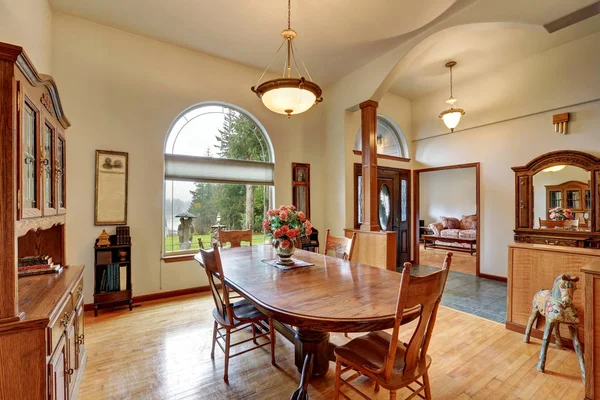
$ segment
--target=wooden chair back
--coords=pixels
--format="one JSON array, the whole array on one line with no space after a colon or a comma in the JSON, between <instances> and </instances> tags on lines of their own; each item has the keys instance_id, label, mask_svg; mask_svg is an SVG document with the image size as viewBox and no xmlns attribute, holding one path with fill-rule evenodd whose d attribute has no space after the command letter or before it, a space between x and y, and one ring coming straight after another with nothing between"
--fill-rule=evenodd
<instances>
[{"instance_id":1,"label":"wooden chair back","mask_svg":"<svg viewBox=\"0 0 600 400\"><path fill-rule=\"evenodd\" d=\"M224 289L225 284L224 277L218 244L214 242L213 247L211 250L200 249L203 265L207 274L210 288L212 294L216 309L224 320L229 322L229 324L233 324L234 315L229 298L229 291L225 289L222 290L222 297L216 281L217 279Z\"/></svg>"},{"instance_id":2,"label":"wooden chair back","mask_svg":"<svg viewBox=\"0 0 600 400\"><path fill-rule=\"evenodd\" d=\"M351 261L352 259L356 236L354 232L351 238L341 236L334 236L330 234L330 229L327 229L326 233L326 237L324 249L324 254L334 256L338 258Z\"/></svg>"},{"instance_id":3,"label":"wooden chair back","mask_svg":"<svg viewBox=\"0 0 600 400\"><path fill-rule=\"evenodd\" d=\"M565 226L565 222L567 221L561 220L562 221L547 220L543 220L539 217L539 222L540 228L554 228L558 227L559 228L564 228Z\"/></svg>"},{"instance_id":4,"label":"wooden chair back","mask_svg":"<svg viewBox=\"0 0 600 400\"><path fill-rule=\"evenodd\" d=\"M395 318L395 322L383 372L386 379L391 377L397 350L400 324L405 310L418 310L419 314L417 325L406 347L404 363L404 373L410 371L417 367L418 362L426 357L429 344L435 323L437 312L446 282L452 258L452 253L448 252L445 257L441 271L425 276L410 276L411 263L405 263L402 275Z\"/></svg>"},{"instance_id":5,"label":"wooden chair back","mask_svg":"<svg viewBox=\"0 0 600 400\"><path fill-rule=\"evenodd\" d=\"M251 247L252 245L252 226L247 230L219 230L219 241L222 247L229 243L230 243L231 247L241 247L242 242L248 242Z\"/></svg>"}]
</instances>

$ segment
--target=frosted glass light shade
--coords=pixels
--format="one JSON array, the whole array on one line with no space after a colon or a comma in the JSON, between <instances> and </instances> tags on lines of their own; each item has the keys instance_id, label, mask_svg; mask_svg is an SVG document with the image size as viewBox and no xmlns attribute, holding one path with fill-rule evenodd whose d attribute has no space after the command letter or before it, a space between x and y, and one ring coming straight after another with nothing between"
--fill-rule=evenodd
<instances>
[{"instance_id":1,"label":"frosted glass light shade","mask_svg":"<svg viewBox=\"0 0 600 400\"><path fill-rule=\"evenodd\" d=\"M267 81L256 87L251 88L263 102L264 105L273 112L290 116L304 112L323 100L321 96L322 92L319 86L314 83L303 78L281 78Z\"/></svg>"},{"instance_id":2,"label":"frosted glass light shade","mask_svg":"<svg viewBox=\"0 0 600 400\"><path fill-rule=\"evenodd\" d=\"M555 166L549 167L543 170L543 172L557 172L565 168L567 166L565 165L559 165Z\"/></svg>"},{"instance_id":3,"label":"frosted glass light shade","mask_svg":"<svg viewBox=\"0 0 600 400\"><path fill-rule=\"evenodd\" d=\"M311 108L315 103L316 98L315 94L307 90L298 88L279 88L273 89L264 93L261 99L266 107L270 110L278 114L291 115L299 114L304 112Z\"/></svg>"},{"instance_id":4,"label":"frosted glass light shade","mask_svg":"<svg viewBox=\"0 0 600 400\"><path fill-rule=\"evenodd\" d=\"M444 124L453 132L459 123L461 118L465 113L463 109L457 108L449 108L441 113L439 117L443 120Z\"/></svg>"}]
</instances>

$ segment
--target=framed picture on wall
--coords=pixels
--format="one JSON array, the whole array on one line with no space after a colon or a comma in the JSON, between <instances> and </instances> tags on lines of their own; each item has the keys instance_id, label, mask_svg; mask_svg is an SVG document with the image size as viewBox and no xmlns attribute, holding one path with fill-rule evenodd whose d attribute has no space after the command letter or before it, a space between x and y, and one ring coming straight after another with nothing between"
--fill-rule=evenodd
<instances>
[{"instance_id":1,"label":"framed picture on wall","mask_svg":"<svg viewBox=\"0 0 600 400\"><path fill-rule=\"evenodd\" d=\"M127 225L127 201L128 179L128 153L122 152L100 150L96 150L95 189L95 208L94 221L95 225Z\"/></svg>"},{"instance_id":2,"label":"framed picture on wall","mask_svg":"<svg viewBox=\"0 0 600 400\"><path fill-rule=\"evenodd\" d=\"M293 204L297 209L305 214L307 218L310 218L310 164L300 163L292 163L292 176Z\"/></svg>"}]
</instances>

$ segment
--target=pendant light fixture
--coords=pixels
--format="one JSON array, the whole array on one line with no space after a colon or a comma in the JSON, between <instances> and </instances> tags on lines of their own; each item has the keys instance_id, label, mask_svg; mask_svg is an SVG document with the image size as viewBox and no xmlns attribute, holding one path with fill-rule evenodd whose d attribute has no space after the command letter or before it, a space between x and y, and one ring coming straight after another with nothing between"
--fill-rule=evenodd
<instances>
[{"instance_id":1,"label":"pendant light fixture","mask_svg":"<svg viewBox=\"0 0 600 400\"><path fill-rule=\"evenodd\" d=\"M444 65L450 69L450 98L446 102L449 106L449 108L440 113L439 118L441 118L447 127L453 132L456 127L460 121L461 117L465 114L464 110L460 108L456 108L455 105L457 101L453 96L452 68L457 64L454 60L449 62Z\"/></svg>"},{"instance_id":2,"label":"pendant light fixture","mask_svg":"<svg viewBox=\"0 0 600 400\"><path fill-rule=\"evenodd\" d=\"M284 40L277 52L255 85L251 89L262 101L267 108L276 113L288 115L289 116L299 114L306 111L316 104L322 101L322 90L312 79L304 63L300 60L308 79L302 76L298 67L295 55L298 51L293 41L296 37L298 33L291 29L291 0L288 0L288 28L281 33ZM287 49L283 77L259 83L285 44ZM298 77L292 77L292 61Z\"/></svg>"}]
</instances>

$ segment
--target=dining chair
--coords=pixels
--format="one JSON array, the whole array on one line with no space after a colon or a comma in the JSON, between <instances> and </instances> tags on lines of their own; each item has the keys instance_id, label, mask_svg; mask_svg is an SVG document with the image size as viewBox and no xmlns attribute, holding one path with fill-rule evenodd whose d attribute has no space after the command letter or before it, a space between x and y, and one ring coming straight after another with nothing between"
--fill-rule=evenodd
<instances>
[{"instance_id":1,"label":"dining chair","mask_svg":"<svg viewBox=\"0 0 600 400\"><path fill-rule=\"evenodd\" d=\"M219 246L215 243L212 250L200 249L203 265L206 271L215 306L213 312L214 322L211 359L214 359L215 344L218 344L225 354L224 381L228 384L228 373L229 359L270 344L271 356L271 362L275 367L275 352L276 336L272 320L263 314L245 299L234 303L230 303L229 292L225 286L225 279L221 262ZM235 343L231 343L231 335L248 327L252 328L252 337ZM256 345L232 355L230 353L231 347L240 345L251 341ZM217 284L217 279L223 288L222 295ZM257 339L264 338L267 342L259 344ZM219 341L224 342L224 346Z\"/></svg>"},{"instance_id":2,"label":"dining chair","mask_svg":"<svg viewBox=\"0 0 600 400\"><path fill-rule=\"evenodd\" d=\"M356 233L353 233L351 238L340 236L335 236L330 234L330 229L327 229L326 233L326 237L324 251L324 255L330 255L342 259L352 261L352 259L356 237Z\"/></svg>"},{"instance_id":3,"label":"dining chair","mask_svg":"<svg viewBox=\"0 0 600 400\"><path fill-rule=\"evenodd\" d=\"M366 399L370 399L349 382L362 374L374 379L376 392L382 386L390 391L390 400L395 400L397 390L407 388L413 392L407 399L417 396L426 399L431 399L431 392L428 375L431 359L427 352L432 335L438 309L446 282L452 259L452 253L447 252L441 271L425 276L410 276L411 263L405 263L402 273L395 315L395 322L391 335L383 331L376 331L356 338L344 345L336 347L334 351L336 357L335 398L337 400L342 396L346 399L351 399L339 389L345 384ZM398 338L402 318L411 314L416 315L413 320L418 321L408 343L401 342ZM350 370L354 373L351 377L343 379L342 375Z\"/></svg>"},{"instance_id":4,"label":"dining chair","mask_svg":"<svg viewBox=\"0 0 600 400\"><path fill-rule=\"evenodd\" d=\"M219 241L222 248L229 242L231 247L241 247L242 242L248 242L251 247L252 245L252 228L251 226L246 230L219 230Z\"/></svg>"}]
</instances>

